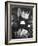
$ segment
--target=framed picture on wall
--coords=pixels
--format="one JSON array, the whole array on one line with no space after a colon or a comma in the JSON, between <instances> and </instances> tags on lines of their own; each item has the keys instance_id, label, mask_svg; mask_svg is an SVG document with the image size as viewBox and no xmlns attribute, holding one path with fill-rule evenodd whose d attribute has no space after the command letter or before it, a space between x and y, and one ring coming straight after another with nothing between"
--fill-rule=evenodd
<instances>
[{"instance_id":1,"label":"framed picture on wall","mask_svg":"<svg viewBox=\"0 0 38 46\"><path fill-rule=\"evenodd\" d=\"M5 3L5 44L14 44L27 43L33 43L37 42L37 3L33 3L23 2L16 2L8 1L6 2Z\"/></svg>"}]
</instances>

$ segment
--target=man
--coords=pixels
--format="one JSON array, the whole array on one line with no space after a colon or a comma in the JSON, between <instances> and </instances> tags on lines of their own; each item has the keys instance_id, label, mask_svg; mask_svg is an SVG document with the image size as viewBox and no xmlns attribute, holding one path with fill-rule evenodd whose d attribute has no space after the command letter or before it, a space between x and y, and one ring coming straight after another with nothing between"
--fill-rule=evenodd
<instances>
[{"instance_id":1,"label":"man","mask_svg":"<svg viewBox=\"0 0 38 46\"><path fill-rule=\"evenodd\" d=\"M31 26L32 25L28 24L28 22L30 11L28 14L28 10L26 13L24 10L22 12L20 8L18 8L18 12L19 22L20 20L19 25L20 25L17 32L18 38L19 36L22 37L28 37L29 34L28 31Z\"/></svg>"},{"instance_id":2,"label":"man","mask_svg":"<svg viewBox=\"0 0 38 46\"><path fill-rule=\"evenodd\" d=\"M15 38L24 38L22 37L27 38L29 36L30 38L30 34L32 33L29 33L31 28L31 26L30 21L28 24L29 19L30 11L28 13L28 9L25 13L25 10L22 10L21 12L21 8L18 8L17 12L17 16L15 18L17 19L14 19L14 23L12 29L13 27L13 31L16 32L14 34Z\"/></svg>"}]
</instances>

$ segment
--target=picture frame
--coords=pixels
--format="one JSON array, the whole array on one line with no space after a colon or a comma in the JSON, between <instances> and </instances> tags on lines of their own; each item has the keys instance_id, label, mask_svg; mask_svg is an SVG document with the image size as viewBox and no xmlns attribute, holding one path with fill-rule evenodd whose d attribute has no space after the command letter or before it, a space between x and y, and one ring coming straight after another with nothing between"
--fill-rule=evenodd
<instances>
[{"instance_id":1,"label":"picture frame","mask_svg":"<svg viewBox=\"0 0 38 46\"><path fill-rule=\"evenodd\" d=\"M13 44L17 44L30 43L36 43L37 41L37 3L23 2L18 2L10 1L6 1L5 4L5 44L9 45ZM20 16L21 16L21 17L20 18ZM28 18L28 16L29 16L29 17ZM20 25L20 26L19 27L19 25ZM17 32L17 30L18 30L18 31ZM19 32L20 32L20 33L19 34Z\"/></svg>"}]
</instances>

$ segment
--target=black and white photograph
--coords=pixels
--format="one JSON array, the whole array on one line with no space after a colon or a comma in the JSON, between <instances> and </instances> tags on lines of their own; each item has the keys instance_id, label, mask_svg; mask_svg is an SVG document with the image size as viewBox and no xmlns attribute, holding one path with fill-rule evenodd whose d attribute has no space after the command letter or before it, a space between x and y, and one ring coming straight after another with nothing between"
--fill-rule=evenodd
<instances>
[{"instance_id":1,"label":"black and white photograph","mask_svg":"<svg viewBox=\"0 0 38 46\"><path fill-rule=\"evenodd\" d=\"M37 37L36 35L37 34L36 31L37 33L36 27L36 22L37 12L36 14L37 10L36 7L37 9L37 4L35 3L29 3L17 2L6 2L5 9L6 13L5 11L5 16L6 22L5 20L6 25L5 32L6 33L5 36L6 44L9 44L14 43L12 44L17 43L30 43L38 41L37 40L36 36Z\"/></svg>"},{"instance_id":2,"label":"black and white photograph","mask_svg":"<svg viewBox=\"0 0 38 46\"><path fill-rule=\"evenodd\" d=\"M23 7L19 6L18 7L16 6L9 6L12 7L10 12L11 14L11 25L12 35L13 33L12 38L16 39L17 38L32 38L33 36L33 27L32 27L33 15L32 11L33 7L32 8L30 7L24 6L26 7L22 6Z\"/></svg>"}]
</instances>

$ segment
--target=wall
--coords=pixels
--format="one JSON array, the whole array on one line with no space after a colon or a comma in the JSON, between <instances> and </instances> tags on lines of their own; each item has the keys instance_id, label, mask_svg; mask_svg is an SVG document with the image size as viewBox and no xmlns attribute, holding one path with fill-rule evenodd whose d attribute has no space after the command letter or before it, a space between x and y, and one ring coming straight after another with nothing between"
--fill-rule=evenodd
<instances>
[{"instance_id":1,"label":"wall","mask_svg":"<svg viewBox=\"0 0 38 46\"><path fill-rule=\"evenodd\" d=\"M0 46L5 46L5 1L7 0L0 0ZM38 46L38 43L33 43L29 44L25 44L15 45L13 46ZM13 1L17 1L28 2L33 2L38 3L38 0L11 0ZM38 14L38 13L37 12L37 14ZM38 16L37 15L37 17L38 17ZM38 26L38 25L37 24L37 26ZM37 34L38 34L38 33L37 32Z\"/></svg>"}]
</instances>

